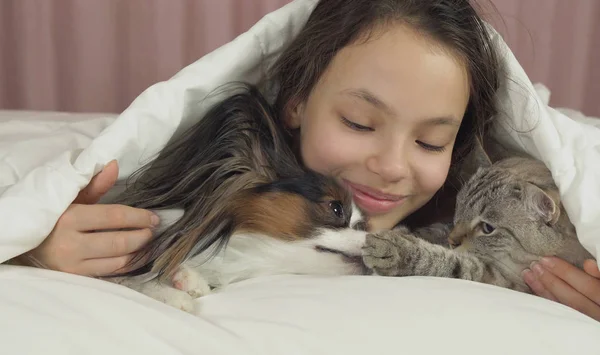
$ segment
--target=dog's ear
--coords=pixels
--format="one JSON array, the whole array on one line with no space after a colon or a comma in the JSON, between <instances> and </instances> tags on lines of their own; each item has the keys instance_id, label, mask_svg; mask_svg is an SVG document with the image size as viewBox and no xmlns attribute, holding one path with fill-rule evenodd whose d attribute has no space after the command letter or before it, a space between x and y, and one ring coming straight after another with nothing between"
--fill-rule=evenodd
<instances>
[{"instance_id":1,"label":"dog's ear","mask_svg":"<svg viewBox=\"0 0 600 355\"><path fill-rule=\"evenodd\" d=\"M209 109L206 114L187 130L169 142L156 159L140 170L139 178L119 197L120 203L147 209L181 208L185 210L184 216L176 223L177 231L172 227L156 236L132 260L132 264L147 266L156 261L162 270L172 270L183 257L202 250L192 249L197 247L208 248L205 244L193 239L201 235L218 235L220 239L224 233L217 233L219 229L228 229L217 223L224 218L214 213L235 192L278 179L283 173L298 172L299 167L286 140L283 124L277 120L273 109L256 87L244 85L240 90ZM195 229L180 234L182 227ZM164 257L157 261L158 256L165 254L173 259ZM202 221L202 226L197 225L194 221ZM205 241L211 238L201 237Z\"/></svg>"},{"instance_id":2,"label":"dog's ear","mask_svg":"<svg viewBox=\"0 0 600 355\"><path fill-rule=\"evenodd\" d=\"M257 178L267 183L282 178L301 175L301 167L296 158L291 147L291 138L285 127L285 123L277 117L275 111L257 89L250 88L241 105L246 106L238 111L237 126L246 126L245 134L236 134L235 153L239 158L238 162L251 172L258 174Z\"/></svg>"}]
</instances>

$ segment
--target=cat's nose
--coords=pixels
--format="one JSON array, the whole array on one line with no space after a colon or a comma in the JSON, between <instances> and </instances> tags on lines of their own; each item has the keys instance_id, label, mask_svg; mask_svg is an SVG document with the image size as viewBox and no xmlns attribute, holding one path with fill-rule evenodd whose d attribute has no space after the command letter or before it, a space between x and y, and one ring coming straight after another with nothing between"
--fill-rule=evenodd
<instances>
[{"instance_id":1,"label":"cat's nose","mask_svg":"<svg viewBox=\"0 0 600 355\"><path fill-rule=\"evenodd\" d=\"M450 238L449 239L449 245L451 249L453 249L458 247L462 244L461 243L460 241L456 241Z\"/></svg>"},{"instance_id":2,"label":"cat's nose","mask_svg":"<svg viewBox=\"0 0 600 355\"><path fill-rule=\"evenodd\" d=\"M454 227L450 232L448 236L448 243L450 248L452 249L456 248L460 246L464 240L466 236L467 228L463 223L456 223Z\"/></svg>"},{"instance_id":3,"label":"cat's nose","mask_svg":"<svg viewBox=\"0 0 600 355\"><path fill-rule=\"evenodd\" d=\"M464 238L465 237L461 234L451 233L448 238L448 242L451 249L453 249L458 247L461 245Z\"/></svg>"}]
</instances>

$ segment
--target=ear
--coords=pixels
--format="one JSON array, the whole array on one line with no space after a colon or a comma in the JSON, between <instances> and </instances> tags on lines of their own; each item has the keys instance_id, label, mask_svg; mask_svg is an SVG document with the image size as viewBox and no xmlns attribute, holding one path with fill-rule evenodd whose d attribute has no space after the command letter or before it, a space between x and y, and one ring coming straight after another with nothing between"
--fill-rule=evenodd
<instances>
[{"instance_id":1,"label":"ear","mask_svg":"<svg viewBox=\"0 0 600 355\"><path fill-rule=\"evenodd\" d=\"M525 206L538 215L546 223L553 226L558 220L560 216L560 209L559 207L552 197L539 187L528 182L525 187Z\"/></svg>"},{"instance_id":2,"label":"ear","mask_svg":"<svg viewBox=\"0 0 600 355\"><path fill-rule=\"evenodd\" d=\"M297 101L299 100L294 99L289 103L287 108L285 111L285 123L288 128L294 130L300 128L302 115L304 110L304 103Z\"/></svg>"},{"instance_id":3,"label":"ear","mask_svg":"<svg viewBox=\"0 0 600 355\"><path fill-rule=\"evenodd\" d=\"M474 140L474 145L473 150L471 153L471 158L472 162L477 166L477 169L481 167L489 167L493 164L488 154L487 154L481 141L477 136Z\"/></svg>"},{"instance_id":4,"label":"ear","mask_svg":"<svg viewBox=\"0 0 600 355\"><path fill-rule=\"evenodd\" d=\"M473 148L471 152L466 155L462 162L459 163L458 174L459 178L463 181L467 181L476 173L479 168L484 168L492 166L492 161L486 152L480 139L476 137L474 140Z\"/></svg>"}]
</instances>

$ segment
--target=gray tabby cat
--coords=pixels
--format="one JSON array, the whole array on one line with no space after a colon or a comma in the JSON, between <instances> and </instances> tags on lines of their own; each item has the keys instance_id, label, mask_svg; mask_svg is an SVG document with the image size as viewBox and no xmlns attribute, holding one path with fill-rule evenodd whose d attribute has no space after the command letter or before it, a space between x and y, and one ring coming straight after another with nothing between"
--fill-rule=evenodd
<instances>
[{"instance_id":1,"label":"gray tabby cat","mask_svg":"<svg viewBox=\"0 0 600 355\"><path fill-rule=\"evenodd\" d=\"M474 153L479 155L476 159L480 167L458 192L453 226L437 224L411 232L404 226L388 231L368 235L363 252L364 264L380 276L433 276L465 279L490 284L523 292L532 293L522 279L521 272L543 256L557 256L581 268L585 259L593 259L592 255L578 242L575 229L561 203L558 190L550 172L542 162L526 157L508 157L493 164L480 148Z\"/></svg>"}]
</instances>

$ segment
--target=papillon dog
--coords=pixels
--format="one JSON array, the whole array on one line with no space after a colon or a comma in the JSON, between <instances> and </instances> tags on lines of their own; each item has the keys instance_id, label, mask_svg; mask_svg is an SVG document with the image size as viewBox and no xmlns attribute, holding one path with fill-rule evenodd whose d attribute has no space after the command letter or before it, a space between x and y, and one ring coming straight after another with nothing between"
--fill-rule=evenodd
<instances>
[{"instance_id":1,"label":"papillon dog","mask_svg":"<svg viewBox=\"0 0 600 355\"><path fill-rule=\"evenodd\" d=\"M254 85L243 85L241 90L211 108L202 119L179 136L173 138L154 160L132 176L133 181L115 202L153 210L161 217L161 224L155 232L155 236L131 261L131 271L109 279L191 313L194 309L193 299L234 282L265 275L287 274L338 275L366 274L367 270L362 261L362 251L369 222L354 205L349 191L333 179L302 168L291 149L291 136L276 117L271 106Z\"/></svg>"}]
</instances>

